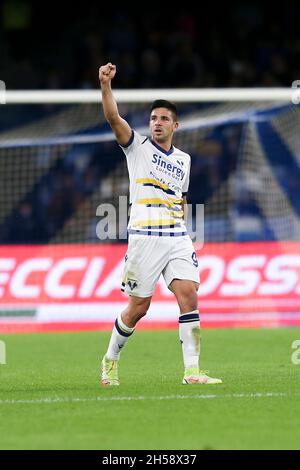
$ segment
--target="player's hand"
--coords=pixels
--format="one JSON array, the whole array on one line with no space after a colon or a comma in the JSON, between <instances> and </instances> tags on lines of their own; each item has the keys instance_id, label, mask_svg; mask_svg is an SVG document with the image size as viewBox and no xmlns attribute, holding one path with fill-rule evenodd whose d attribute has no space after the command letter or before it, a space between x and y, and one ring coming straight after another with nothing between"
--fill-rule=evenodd
<instances>
[{"instance_id":1,"label":"player's hand","mask_svg":"<svg viewBox=\"0 0 300 470\"><path fill-rule=\"evenodd\" d=\"M106 65L100 66L99 71L99 79L101 84L105 84L111 81L114 77L116 73L116 66L109 62Z\"/></svg>"}]
</instances>

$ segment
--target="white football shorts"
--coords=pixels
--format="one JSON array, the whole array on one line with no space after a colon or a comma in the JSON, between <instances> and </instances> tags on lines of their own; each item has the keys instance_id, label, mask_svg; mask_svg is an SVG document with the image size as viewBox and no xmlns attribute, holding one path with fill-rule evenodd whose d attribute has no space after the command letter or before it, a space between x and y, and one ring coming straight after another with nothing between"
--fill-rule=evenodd
<instances>
[{"instance_id":1,"label":"white football shorts","mask_svg":"<svg viewBox=\"0 0 300 470\"><path fill-rule=\"evenodd\" d=\"M200 283L197 256L190 237L188 235L177 237L163 236L163 237L135 234L131 234L129 237L128 249L125 258L125 262L124 275L121 290L129 295L140 297L152 297L157 281L162 273L168 288L174 279L191 280L199 284Z\"/></svg>"}]
</instances>

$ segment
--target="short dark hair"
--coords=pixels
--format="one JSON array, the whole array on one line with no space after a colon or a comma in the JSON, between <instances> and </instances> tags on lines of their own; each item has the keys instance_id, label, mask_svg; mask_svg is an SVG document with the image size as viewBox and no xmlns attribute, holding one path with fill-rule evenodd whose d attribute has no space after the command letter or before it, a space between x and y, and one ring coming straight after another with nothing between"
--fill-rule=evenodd
<instances>
[{"instance_id":1,"label":"short dark hair","mask_svg":"<svg viewBox=\"0 0 300 470\"><path fill-rule=\"evenodd\" d=\"M154 101L151 106L150 113L155 109L158 108L165 108L171 111L173 115L174 120L177 121L178 119L178 115L177 108L175 104L167 100L160 99Z\"/></svg>"}]
</instances>

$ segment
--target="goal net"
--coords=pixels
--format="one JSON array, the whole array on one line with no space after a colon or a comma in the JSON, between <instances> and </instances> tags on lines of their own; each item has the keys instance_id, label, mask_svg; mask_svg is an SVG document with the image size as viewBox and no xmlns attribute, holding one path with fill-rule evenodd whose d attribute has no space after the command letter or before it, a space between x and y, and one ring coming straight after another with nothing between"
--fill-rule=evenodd
<instances>
[{"instance_id":1,"label":"goal net","mask_svg":"<svg viewBox=\"0 0 300 470\"><path fill-rule=\"evenodd\" d=\"M299 106L279 103L246 102L213 104L183 103L179 104L181 125L175 136L174 144L193 156L188 202L192 204L205 204L205 241L294 240L299 239L299 175ZM77 105L36 105L40 112L22 109L22 122L18 124L18 112L12 129L2 131L0 135L0 172L2 180L0 206L0 240L1 244L24 243L85 243L97 241L96 225L99 220L95 214L99 203L109 202L118 207L120 195L128 195L128 175L125 160L104 120L100 103ZM121 112L134 128L146 134L149 103L126 103L119 106ZM109 236L101 242L113 241ZM36 119L35 114L46 115ZM0 110L6 112L4 105Z\"/></svg>"}]
</instances>

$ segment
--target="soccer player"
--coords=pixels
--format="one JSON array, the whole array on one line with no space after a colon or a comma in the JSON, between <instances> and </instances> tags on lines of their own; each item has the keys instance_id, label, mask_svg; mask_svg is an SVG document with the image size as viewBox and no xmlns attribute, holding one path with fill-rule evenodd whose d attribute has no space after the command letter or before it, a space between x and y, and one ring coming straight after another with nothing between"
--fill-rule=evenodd
<instances>
[{"instance_id":1,"label":"soccer player","mask_svg":"<svg viewBox=\"0 0 300 470\"><path fill-rule=\"evenodd\" d=\"M132 334L138 321L147 313L156 284L162 272L167 285L176 297L180 311L179 322L179 335L182 346L184 369L183 384L219 384L221 380L209 376L199 369L200 343L200 327L197 292L199 285L199 275L197 258L190 238L187 234L184 219L184 206L189 183L190 156L172 145L172 137L178 126L177 110L175 105L165 100L157 100L151 105L150 124L151 138L138 134L119 114L117 105L111 89L111 82L116 73L116 66L110 63L99 68L99 77L102 93L102 101L105 118L110 125L118 143L126 156L129 174L131 211L128 227L129 240L127 253L125 259L125 271L121 289L130 296L127 307L116 319L106 354L102 360L102 385L119 385L118 366L120 352Z\"/></svg>"}]
</instances>

